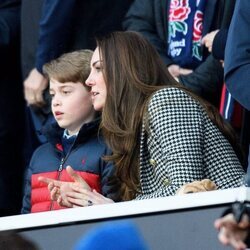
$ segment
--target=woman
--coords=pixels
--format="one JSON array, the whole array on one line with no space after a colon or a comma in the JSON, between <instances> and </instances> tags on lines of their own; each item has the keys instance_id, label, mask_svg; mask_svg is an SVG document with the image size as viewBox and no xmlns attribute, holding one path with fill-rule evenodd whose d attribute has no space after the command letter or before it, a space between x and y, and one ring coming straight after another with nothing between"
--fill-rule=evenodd
<instances>
[{"instance_id":1,"label":"woman","mask_svg":"<svg viewBox=\"0 0 250 250\"><path fill-rule=\"evenodd\" d=\"M164 64L155 50L142 36L134 32L115 32L102 39L97 40L97 48L94 53L91 62L91 72L85 83L91 88L94 109L102 111L102 121L101 130L108 145L112 149L113 155L105 159L114 162L116 169L115 178L122 185L119 189L119 196L121 200L142 199L174 195L177 189L186 183L207 178L215 182L218 188L229 188L241 186L244 173L242 167L233 149L235 142L230 129L212 106L201 100L183 87L179 86L168 73ZM63 197L74 206L84 206L102 203L113 202L94 191L90 191L81 187L81 185L73 185L71 192L66 188ZM60 184L54 182L49 185L53 199L58 199L61 203L62 199L58 193Z\"/></svg>"}]
</instances>

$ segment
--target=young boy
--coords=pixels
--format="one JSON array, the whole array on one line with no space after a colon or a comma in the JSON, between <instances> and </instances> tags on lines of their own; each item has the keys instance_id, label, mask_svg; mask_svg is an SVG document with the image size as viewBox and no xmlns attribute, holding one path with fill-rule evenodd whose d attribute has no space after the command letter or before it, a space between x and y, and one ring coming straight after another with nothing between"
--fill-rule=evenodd
<instances>
[{"instance_id":1,"label":"young boy","mask_svg":"<svg viewBox=\"0 0 250 250\"><path fill-rule=\"evenodd\" d=\"M88 88L85 83L90 71L90 62L93 51L87 50L82 50L69 53L67 53L45 65L43 69L45 74L50 80L51 107L56 123L48 125L42 132L48 138L48 143L40 146L34 153L31 160L26 179L25 190L23 201L22 213L37 212L54 210L63 208L56 202L51 200L49 191L46 184L38 180L39 175L56 180L73 182L66 170L66 166L70 165L78 175L80 175L87 183L91 189L94 189L106 196L110 193L109 187L107 183L109 178L113 173L113 166L109 163L103 161L102 156L110 153L107 147L98 133L100 119L94 110L92 104L91 96Z\"/></svg>"}]
</instances>

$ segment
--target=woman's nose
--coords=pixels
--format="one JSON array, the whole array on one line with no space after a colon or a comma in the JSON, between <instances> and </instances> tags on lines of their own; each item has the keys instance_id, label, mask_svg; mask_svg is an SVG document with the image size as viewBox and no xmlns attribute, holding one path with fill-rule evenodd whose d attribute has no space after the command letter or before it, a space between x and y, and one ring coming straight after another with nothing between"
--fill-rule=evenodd
<instances>
[{"instance_id":1,"label":"woman's nose","mask_svg":"<svg viewBox=\"0 0 250 250\"><path fill-rule=\"evenodd\" d=\"M86 80L85 83L85 84L90 87L94 85L94 82L91 76L91 73Z\"/></svg>"}]
</instances>

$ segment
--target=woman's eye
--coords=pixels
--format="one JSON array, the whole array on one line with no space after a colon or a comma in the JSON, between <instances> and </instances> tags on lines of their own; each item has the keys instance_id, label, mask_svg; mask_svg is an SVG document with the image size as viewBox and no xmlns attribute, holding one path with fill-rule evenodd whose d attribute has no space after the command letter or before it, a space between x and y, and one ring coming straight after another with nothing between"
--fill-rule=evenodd
<instances>
[{"instance_id":1,"label":"woman's eye","mask_svg":"<svg viewBox=\"0 0 250 250\"><path fill-rule=\"evenodd\" d=\"M102 66L96 65L95 70L96 68L97 73L98 72L102 71Z\"/></svg>"},{"instance_id":2,"label":"woman's eye","mask_svg":"<svg viewBox=\"0 0 250 250\"><path fill-rule=\"evenodd\" d=\"M51 93L49 94L51 98L53 98L55 94Z\"/></svg>"},{"instance_id":3,"label":"woman's eye","mask_svg":"<svg viewBox=\"0 0 250 250\"><path fill-rule=\"evenodd\" d=\"M70 94L70 91L63 91L63 94L66 95Z\"/></svg>"}]
</instances>

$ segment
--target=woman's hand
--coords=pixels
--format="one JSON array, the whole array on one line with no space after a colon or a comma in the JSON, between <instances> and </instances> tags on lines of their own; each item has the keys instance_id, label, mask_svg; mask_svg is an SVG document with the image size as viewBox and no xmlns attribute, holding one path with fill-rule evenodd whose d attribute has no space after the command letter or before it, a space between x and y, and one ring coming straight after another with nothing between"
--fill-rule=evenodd
<instances>
[{"instance_id":1,"label":"woman's hand","mask_svg":"<svg viewBox=\"0 0 250 250\"><path fill-rule=\"evenodd\" d=\"M200 181L194 181L190 183L188 183L180 187L176 192L177 195L181 195L191 193L203 192L208 191L216 190L217 188L216 184L212 181L208 179L204 179Z\"/></svg>"},{"instance_id":2,"label":"woman's hand","mask_svg":"<svg viewBox=\"0 0 250 250\"><path fill-rule=\"evenodd\" d=\"M95 190L92 191L85 189L78 185L72 185L72 191L68 192L65 193L68 203L69 201L72 205L73 203L73 207L83 207L87 206L103 204L114 203L114 201L108 198L107 198L100 194Z\"/></svg>"}]
</instances>

